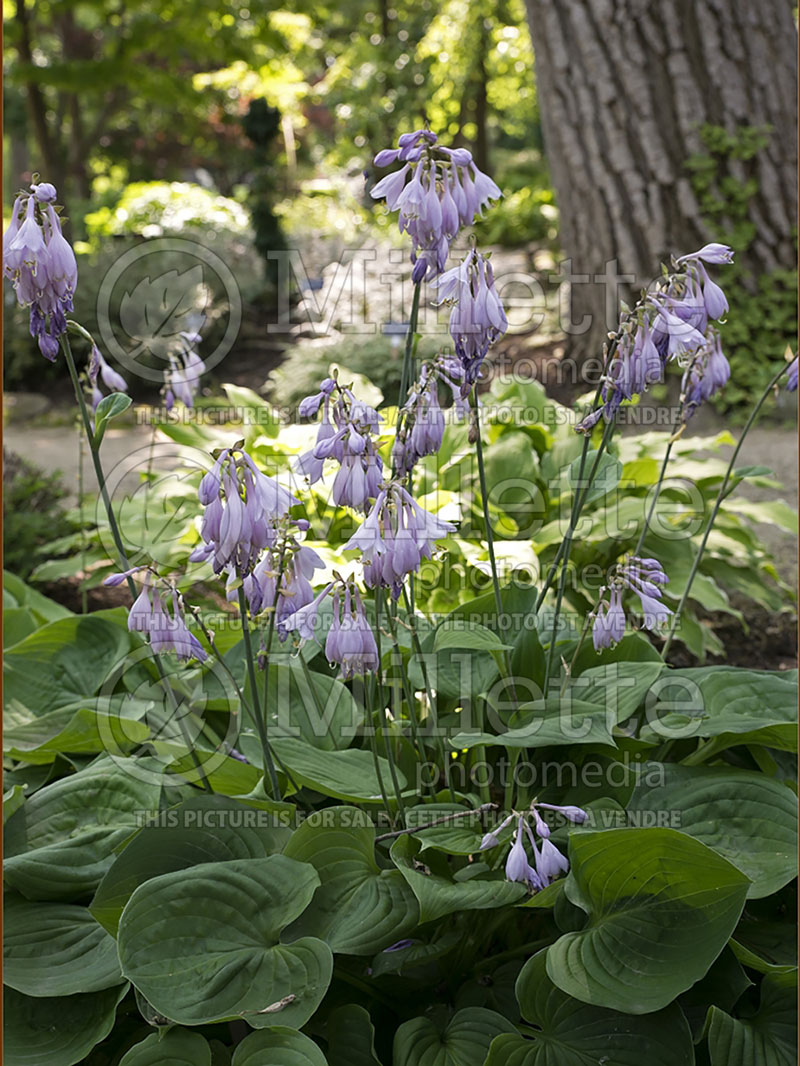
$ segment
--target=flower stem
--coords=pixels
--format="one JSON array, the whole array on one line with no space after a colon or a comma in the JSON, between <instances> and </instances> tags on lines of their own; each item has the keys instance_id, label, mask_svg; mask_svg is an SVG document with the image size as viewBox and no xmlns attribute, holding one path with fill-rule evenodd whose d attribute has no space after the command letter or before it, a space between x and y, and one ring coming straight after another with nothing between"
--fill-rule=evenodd
<instances>
[{"instance_id":1,"label":"flower stem","mask_svg":"<svg viewBox=\"0 0 800 1066\"><path fill-rule=\"evenodd\" d=\"M615 423L612 419L607 424L584 488L581 490L581 476L578 477L570 522L562 546L561 572L554 611L550 645L546 661L544 688L544 695L547 695L555 652L558 625L565 589L573 536L597 471L600 461L613 433Z\"/></svg>"},{"instance_id":2,"label":"flower stem","mask_svg":"<svg viewBox=\"0 0 800 1066\"><path fill-rule=\"evenodd\" d=\"M130 562L126 553L107 488L106 481L98 447L95 442L89 412L81 385L68 336L65 332L60 339L61 346L68 368L76 397L100 492L121 567L125 571L130 570ZM151 654L171 710L177 721L203 788L209 792L213 791L191 738L188 736L183 718L178 712L178 705L161 658L151 647ZM127 576L127 584L132 600L136 600L138 593L132 576Z\"/></svg>"},{"instance_id":3,"label":"flower stem","mask_svg":"<svg viewBox=\"0 0 800 1066\"><path fill-rule=\"evenodd\" d=\"M406 824L405 809L396 769L394 752L388 728L388 722L386 714L385 698L383 698L381 645L380 636L380 631L382 607L382 589L378 586L375 591L376 627L376 642L378 650L378 659L379 709L385 749L398 810L402 823Z\"/></svg>"},{"instance_id":4,"label":"flower stem","mask_svg":"<svg viewBox=\"0 0 800 1066\"><path fill-rule=\"evenodd\" d=\"M745 439L768 396L792 364L788 363L783 366L771 379L752 410L734 450L719 490L706 528L679 603L674 614L672 624L662 651L662 658L665 660L679 623L681 614L687 601L704 553L710 533L727 492L727 488L737 459Z\"/></svg>"},{"instance_id":5,"label":"flower stem","mask_svg":"<svg viewBox=\"0 0 800 1066\"><path fill-rule=\"evenodd\" d=\"M269 777L273 798L280 800L281 796L274 762L268 738L265 709L262 711L258 690L248 618L248 609L243 587L241 583L238 588L238 601L242 627L242 631L248 675L252 694L254 716L261 743L265 770ZM264 668L266 673L268 669L268 662Z\"/></svg>"},{"instance_id":6,"label":"flower stem","mask_svg":"<svg viewBox=\"0 0 800 1066\"><path fill-rule=\"evenodd\" d=\"M655 487L654 494L635 548L633 553L636 557L640 555L660 494L661 489L670 457L672 448L676 438L672 435L667 444L666 450L663 458L659 476Z\"/></svg>"}]
</instances>

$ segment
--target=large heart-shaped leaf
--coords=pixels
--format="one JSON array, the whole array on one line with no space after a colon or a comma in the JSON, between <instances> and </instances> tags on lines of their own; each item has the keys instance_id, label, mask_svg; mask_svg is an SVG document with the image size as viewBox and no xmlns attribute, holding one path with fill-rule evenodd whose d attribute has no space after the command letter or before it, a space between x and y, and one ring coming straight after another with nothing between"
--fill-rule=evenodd
<instances>
[{"instance_id":1,"label":"large heart-shaped leaf","mask_svg":"<svg viewBox=\"0 0 800 1066\"><path fill-rule=\"evenodd\" d=\"M270 663L265 706L270 709L269 730L271 739L288 738L302 739L312 746L327 751L346 749L351 745L363 722L364 713L348 688L339 679L303 668L301 659L287 656L282 661ZM236 646L225 658L235 668L240 646ZM246 700L251 707L249 678L244 676Z\"/></svg>"},{"instance_id":2,"label":"large heart-shaped leaf","mask_svg":"<svg viewBox=\"0 0 800 1066\"><path fill-rule=\"evenodd\" d=\"M665 669L662 662L627 662L623 661L592 667L581 672L570 684L570 690L579 701L586 703L595 703L607 710L610 720L614 724L622 722L633 714Z\"/></svg>"},{"instance_id":3,"label":"large heart-shaped leaf","mask_svg":"<svg viewBox=\"0 0 800 1066\"><path fill-rule=\"evenodd\" d=\"M348 801L381 801L380 783L376 774L374 760L369 752L357 748L339 751L325 751L314 748L300 739L278 738L272 742L274 749L298 783L337 799ZM385 759L379 758L379 766L384 781L391 780L389 765ZM406 780L398 770L398 778L401 789L406 786Z\"/></svg>"},{"instance_id":4,"label":"large heart-shaped leaf","mask_svg":"<svg viewBox=\"0 0 800 1066\"><path fill-rule=\"evenodd\" d=\"M295 832L284 851L285 856L314 866L321 881L312 904L287 932L286 936L315 936L326 941L334 952L344 954L370 954L401 939L419 923L419 909L415 896L398 870L381 870L375 860L375 829L365 813L353 807L325 808L314 814Z\"/></svg>"},{"instance_id":5,"label":"large heart-shaped leaf","mask_svg":"<svg viewBox=\"0 0 800 1066\"><path fill-rule=\"evenodd\" d=\"M158 824L143 829L128 843L101 881L90 907L92 914L115 937L123 908L138 885L156 876L208 862L223 862L235 859L262 858L281 851L292 832L280 824L281 816L266 810L257 810L229 797L199 794L164 813Z\"/></svg>"},{"instance_id":6,"label":"large heart-shaped leaf","mask_svg":"<svg viewBox=\"0 0 800 1066\"><path fill-rule=\"evenodd\" d=\"M726 768L688 767L671 764L649 764L649 768L660 767L663 784L655 786L645 783L638 784L628 805L629 812L670 811L680 819L673 826L703 842L743 871L752 881L748 894L752 899L770 895L795 877L797 868L797 799L788 787L761 774Z\"/></svg>"},{"instance_id":7,"label":"large heart-shaped leaf","mask_svg":"<svg viewBox=\"0 0 800 1066\"><path fill-rule=\"evenodd\" d=\"M482 910L514 905L525 897L527 891L523 885L502 880L500 875L490 879L476 878L459 881L418 868L414 861L421 848L420 842L405 836L397 839L391 849L391 857L411 888L419 903L421 923L435 920L448 914L464 910Z\"/></svg>"},{"instance_id":8,"label":"large heart-shaped leaf","mask_svg":"<svg viewBox=\"0 0 800 1066\"><path fill-rule=\"evenodd\" d=\"M480 624L469 619L446 619L435 630L433 636L433 651L437 652L454 648L493 653L511 649L511 645L503 643L495 633Z\"/></svg>"},{"instance_id":9,"label":"large heart-shaped leaf","mask_svg":"<svg viewBox=\"0 0 800 1066\"><path fill-rule=\"evenodd\" d=\"M333 1011L328 1020L328 1042L327 1057L329 1066L381 1066L374 1049L374 1037L375 1031L369 1012L364 1008L355 1004L348 1004Z\"/></svg>"},{"instance_id":10,"label":"large heart-shaped leaf","mask_svg":"<svg viewBox=\"0 0 800 1066\"><path fill-rule=\"evenodd\" d=\"M232 1066L327 1066L325 1057L318 1045L306 1036L290 1028L274 1026L246 1036L236 1047L232 1060Z\"/></svg>"},{"instance_id":11,"label":"large heart-shaped leaf","mask_svg":"<svg viewBox=\"0 0 800 1066\"><path fill-rule=\"evenodd\" d=\"M119 1066L212 1066L212 1055L211 1048L207 1041L201 1034L180 1028L171 1028L167 1030L152 1034L128 1050L121 1060Z\"/></svg>"},{"instance_id":12,"label":"large heart-shaped leaf","mask_svg":"<svg viewBox=\"0 0 800 1066\"><path fill-rule=\"evenodd\" d=\"M471 1008L459 1011L444 1025L445 1019L434 1019L423 1017L414 1018L402 1024L397 1030L394 1041L393 1066L483 1066L492 1041L502 1034L516 1033L514 1026L500 1014L484 1008Z\"/></svg>"},{"instance_id":13,"label":"large heart-shaped leaf","mask_svg":"<svg viewBox=\"0 0 800 1066\"><path fill-rule=\"evenodd\" d=\"M8 987L4 988L4 1022L3 1061L6 1066L70 1066L83 1061L93 1047L106 1037L113 1029L117 1005L129 989L126 983L122 988L116 987L90 993L61 997L29 997Z\"/></svg>"},{"instance_id":14,"label":"large heart-shaped leaf","mask_svg":"<svg viewBox=\"0 0 800 1066\"><path fill-rule=\"evenodd\" d=\"M151 879L135 890L123 912L118 931L119 953L123 971L158 1012L181 1024L193 1025L241 1016L257 1029L276 1023L298 1028L308 1021L324 995L332 974L331 948L316 938L305 938L286 944L281 942L281 931L307 907L320 881L313 867L276 854L266 858L207 863Z\"/></svg>"},{"instance_id":15,"label":"large heart-shaped leaf","mask_svg":"<svg viewBox=\"0 0 800 1066\"><path fill-rule=\"evenodd\" d=\"M642 730L642 739L660 740L684 736L713 737L716 750L741 744L753 743L786 750L797 751L797 671L784 672L751 670L722 666L672 671L658 682L658 699L648 716L648 724Z\"/></svg>"},{"instance_id":16,"label":"large heart-shaped leaf","mask_svg":"<svg viewBox=\"0 0 800 1066\"><path fill-rule=\"evenodd\" d=\"M584 929L566 934L547 950L547 975L562 991L585 1002L632 1014L641 1014L662 1009L704 975L733 932L743 906L749 884L747 877L706 845L673 829L622 829L573 833L570 838L571 870L564 887L567 898L589 915Z\"/></svg>"},{"instance_id":17,"label":"large heart-shaped leaf","mask_svg":"<svg viewBox=\"0 0 800 1066\"><path fill-rule=\"evenodd\" d=\"M797 1061L797 971L767 974L762 982L760 1008L756 1015L737 1020L716 1006L709 1010L706 1026L706 1033L712 1066L794 1066Z\"/></svg>"},{"instance_id":18,"label":"large heart-shaped leaf","mask_svg":"<svg viewBox=\"0 0 800 1066\"><path fill-rule=\"evenodd\" d=\"M3 749L6 756L35 764L52 763L58 753L83 754L98 754L110 749L116 752L129 750L149 737L150 729L147 723L141 721L151 706L149 702L126 696L116 696L109 699L91 699L68 705L46 714L35 714L26 708L20 710L17 704L6 712L3 734Z\"/></svg>"},{"instance_id":19,"label":"large heart-shaped leaf","mask_svg":"<svg viewBox=\"0 0 800 1066\"><path fill-rule=\"evenodd\" d=\"M129 775L122 760L94 763L85 769L37 791L6 823L4 872L8 884L29 898L37 900L68 900L79 899L92 893L114 860L114 850L139 827L145 813L159 809L160 785L134 777L135 767Z\"/></svg>"},{"instance_id":20,"label":"large heart-shaped leaf","mask_svg":"<svg viewBox=\"0 0 800 1066\"><path fill-rule=\"evenodd\" d=\"M526 748L582 744L600 744L616 746L609 729L614 724L605 707L566 695L522 704L514 718L514 727L497 735L484 732L461 732L449 740L454 749L469 749L481 745L514 748Z\"/></svg>"},{"instance_id":21,"label":"large heart-shaped leaf","mask_svg":"<svg viewBox=\"0 0 800 1066\"><path fill-rule=\"evenodd\" d=\"M88 615L64 618L46 625L10 649L4 656L4 697L6 701L16 700L36 713L46 713L96 694L130 646L130 638L125 630L105 620Z\"/></svg>"},{"instance_id":22,"label":"large heart-shaped leaf","mask_svg":"<svg viewBox=\"0 0 800 1066\"><path fill-rule=\"evenodd\" d=\"M115 942L84 907L70 904L31 902L18 897L5 902L4 911L3 983L29 996L48 997L94 992L123 983Z\"/></svg>"},{"instance_id":23,"label":"large heart-shaped leaf","mask_svg":"<svg viewBox=\"0 0 800 1066\"><path fill-rule=\"evenodd\" d=\"M694 1057L691 1033L679 1007L674 1004L654 1013L641 1016L626 1014L582 1003L568 996L554 985L546 973L546 951L541 951L527 962L517 980L516 993L523 1017L535 1027L528 1040L517 1034L500 1036L492 1044L485 1066L643 1066L694 1066Z\"/></svg>"}]
</instances>

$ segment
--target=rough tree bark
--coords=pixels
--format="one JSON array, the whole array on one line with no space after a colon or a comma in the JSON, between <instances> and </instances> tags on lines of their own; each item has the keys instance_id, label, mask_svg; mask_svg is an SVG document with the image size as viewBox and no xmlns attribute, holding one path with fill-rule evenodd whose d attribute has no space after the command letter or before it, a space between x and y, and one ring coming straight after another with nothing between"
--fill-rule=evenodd
<instances>
[{"instance_id":1,"label":"rough tree bark","mask_svg":"<svg viewBox=\"0 0 800 1066\"><path fill-rule=\"evenodd\" d=\"M526 0L536 60L537 87L546 149L560 211L562 248L575 274L601 275L608 261L618 260L620 273L634 274L633 292L647 282L670 253L689 251L715 237L701 216L685 164L690 155L705 152L699 127L709 123L733 133L742 126L772 127L767 146L748 162L730 161L729 174L740 179L753 174L760 190L749 205L749 216L758 231L746 253L747 267L756 273L796 264L792 230L796 223L797 167L797 35L791 0L551 0ZM589 283L572 286L572 322L591 316L591 327L572 336L570 355L579 360L600 354L605 332L613 323L616 300L606 284Z\"/></svg>"}]
</instances>

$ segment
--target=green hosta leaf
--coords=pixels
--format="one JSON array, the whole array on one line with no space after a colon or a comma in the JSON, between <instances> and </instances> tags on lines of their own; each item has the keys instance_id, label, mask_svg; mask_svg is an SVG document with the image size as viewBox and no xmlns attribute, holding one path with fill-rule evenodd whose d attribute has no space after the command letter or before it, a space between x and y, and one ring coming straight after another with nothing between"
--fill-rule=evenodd
<instances>
[{"instance_id":1,"label":"green hosta leaf","mask_svg":"<svg viewBox=\"0 0 800 1066\"><path fill-rule=\"evenodd\" d=\"M797 677L795 671L783 672L748 670L732 667L705 667L671 671L658 682L658 700L641 734L643 739L661 740L684 736L713 737L719 750L739 744L754 743L789 750L797 749Z\"/></svg>"},{"instance_id":2,"label":"green hosta leaf","mask_svg":"<svg viewBox=\"0 0 800 1066\"><path fill-rule=\"evenodd\" d=\"M448 914L464 910L482 910L514 905L522 900L527 893L523 885L502 880L502 875L489 880L475 878L463 881L455 881L435 873L427 873L415 866L415 859L422 845L406 836L397 839L391 849L391 857L411 888L419 903L420 911L420 923L436 920Z\"/></svg>"},{"instance_id":3,"label":"green hosta leaf","mask_svg":"<svg viewBox=\"0 0 800 1066\"><path fill-rule=\"evenodd\" d=\"M373 977L394 973L400 973L442 959L453 951L462 941L462 936L459 932L452 930L434 938L433 942L406 941L401 946L387 949L375 956L371 965Z\"/></svg>"},{"instance_id":4,"label":"green hosta leaf","mask_svg":"<svg viewBox=\"0 0 800 1066\"><path fill-rule=\"evenodd\" d=\"M84 907L68 904L31 902L19 898L6 902L4 910L3 980L5 984L29 996L45 997L94 992L123 983L115 942Z\"/></svg>"},{"instance_id":5,"label":"green hosta leaf","mask_svg":"<svg viewBox=\"0 0 800 1066\"><path fill-rule=\"evenodd\" d=\"M16 700L36 713L48 713L62 706L84 700L97 693L131 645L128 632L107 621L89 616L71 616L44 626L7 651L4 657L4 697L6 701Z\"/></svg>"},{"instance_id":6,"label":"green hosta leaf","mask_svg":"<svg viewBox=\"0 0 800 1066\"><path fill-rule=\"evenodd\" d=\"M680 1009L674 1004L652 1014L637 1016L585 1004L571 998L554 985L546 973L546 951L541 951L527 962L517 980L516 993L524 1019L537 1027L528 1040L517 1034L500 1036L493 1042L485 1066L643 1066L694 1066L694 1057L691 1033Z\"/></svg>"},{"instance_id":7,"label":"green hosta leaf","mask_svg":"<svg viewBox=\"0 0 800 1066\"><path fill-rule=\"evenodd\" d=\"M153 705L148 701L138 700L132 697L115 696L110 699L90 699L62 707L49 713L36 715L32 713L13 715L11 725L3 730L3 751L9 757L36 764L52 763L58 753L83 754L97 754L110 750L116 752L128 750L150 737L150 727L140 720Z\"/></svg>"},{"instance_id":8,"label":"green hosta leaf","mask_svg":"<svg viewBox=\"0 0 800 1066\"><path fill-rule=\"evenodd\" d=\"M676 828L703 842L736 866L751 879L748 897L758 898L772 894L797 876L797 801L793 791L762 774L730 769L666 765L660 766L664 785L638 784L628 805L628 811L677 811L681 820ZM650 771L657 764L648 764Z\"/></svg>"},{"instance_id":9,"label":"green hosta leaf","mask_svg":"<svg viewBox=\"0 0 800 1066\"><path fill-rule=\"evenodd\" d=\"M569 689L576 699L584 703L594 703L606 709L613 724L625 721L639 706L652 686L666 668L662 662L617 662L588 668L571 682Z\"/></svg>"},{"instance_id":10,"label":"green hosta leaf","mask_svg":"<svg viewBox=\"0 0 800 1066\"><path fill-rule=\"evenodd\" d=\"M16 607L3 609L2 629L3 649L10 648L24 639L39 628L39 624L31 611L26 608Z\"/></svg>"},{"instance_id":11,"label":"green hosta leaf","mask_svg":"<svg viewBox=\"0 0 800 1066\"><path fill-rule=\"evenodd\" d=\"M400 1026L395 1035L394 1043L393 1066L483 1066L492 1041L498 1036L515 1032L514 1026L501 1015L483 1008L471 1008L456 1012L445 1026L442 1021L423 1017L414 1018Z\"/></svg>"},{"instance_id":12,"label":"green hosta leaf","mask_svg":"<svg viewBox=\"0 0 800 1066\"><path fill-rule=\"evenodd\" d=\"M274 749L289 769L297 782L331 797L346 801L364 801L381 802L380 784L376 774L372 755L365 750L324 751L313 748L302 740L286 738L280 738L272 741ZM379 763L384 782L390 780L389 763L381 758ZM398 772L400 787L404 788L406 784L405 778Z\"/></svg>"},{"instance_id":13,"label":"green hosta leaf","mask_svg":"<svg viewBox=\"0 0 800 1066\"><path fill-rule=\"evenodd\" d=\"M706 1033L712 1066L794 1066L797 1061L797 970L790 972L769 974L762 979L760 1011L754 1016L737 1020L717 1007L711 1007L706 1024Z\"/></svg>"},{"instance_id":14,"label":"green hosta leaf","mask_svg":"<svg viewBox=\"0 0 800 1066\"><path fill-rule=\"evenodd\" d=\"M103 398L98 405L95 414L94 445L98 446L102 442L108 423L126 411L133 401L126 393L115 392Z\"/></svg>"},{"instance_id":15,"label":"green hosta leaf","mask_svg":"<svg viewBox=\"0 0 800 1066\"><path fill-rule=\"evenodd\" d=\"M511 648L510 644L504 644L496 634L478 623L465 619L454 619L442 622L435 631L433 641L433 651L437 652L450 649L464 649L476 651L495 652Z\"/></svg>"},{"instance_id":16,"label":"green hosta leaf","mask_svg":"<svg viewBox=\"0 0 800 1066\"><path fill-rule=\"evenodd\" d=\"M604 707L565 695L565 698L555 697L521 704L513 720L525 722L498 735L481 732L462 732L449 739L451 746L456 749L469 749L479 745L518 748L527 748L583 744L601 744L616 746L609 729L610 716Z\"/></svg>"},{"instance_id":17,"label":"green hosta leaf","mask_svg":"<svg viewBox=\"0 0 800 1066\"><path fill-rule=\"evenodd\" d=\"M287 662L270 663L267 706L276 709L270 719L270 739L301 738L314 747L327 751L349 748L363 722L363 710L356 702L348 688L337 678L311 671L307 674L297 658L290 658ZM251 707L249 681L245 679L245 695ZM230 666L233 651L226 658Z\"/></svg>"},{"instance_id":18,"label":"green hosta leaf","mask_svg":"<svg viewBox=\"0 0 800 1066\"><path fill-rule=\"evenodd\" d=\"M573 490L580 489L585 495L584 504L596 501L614 489L619 483L624 465L617 459L607 453L602 454L590 486L588 486L588 479L594 467L598 452L591 450L586 455L582 470L580 457L571 463L568 474L569 483Z\"/></svg>"},{"instance_id":19,"label":"green hosta leaf","mask_svg":"<svg viewBox=\"0 0 800 1066\"><path fill-rule=\"evenodd\" d=\"M374 1050L374 1037L375 1031L369 1012L362 1007L354 1004L348 1004L335 1010L330 1016L328 1022L328 1042L327 1057L329 1066L382 1066Z\"/></svg>"},{"instance_id":20,"label":"green hosta leaf","mask_svg":"<svg viewBox=\"0 0 800 1066\"><path fill-rule=\"evenodd\" d=\"M63 778L37 791L6 823L4 872L7 884L33 900L70 900L91 894L114 860L114 850L139 827L142 813L159 809L160 785L140 780L127 771L123 760L92 765L70 777Z\"/></svg>"},{"instance_id":21,"label":"green hosta leaf","mask_svg":"<svg viewBox=\"0 0 800 1066\"><path fill-rule=\"evenodd\" d=\"M121 988L110 988L96 992L54 998L50 997L36 998L27 996L10 988L4 988L4 1027L3 1060L5 1066L72 1066L83 1061L93 1047L108 1036L114 1026L116 1007L127 991L127 984Z\"/></svg>"},{"instance_id":22,"label":"green hosta leaf","mask_svg":"<svg viewBox=\"0 0 800 1066\"><path fill-rule=\"evenodd\" d=\"M200 794L163 813L161 822L141 830L127 845L101 881L90 907L91 913L115 937L124 905L139 885L156 876L208 862L223 862L235 859L262 858L281 851L292 831L280 825L278 817L271 812L252 808L239 801L222 796Z\"/></svg>"},{"instance_id":23,"label":"green hosta leaf","mask_svg":"<svg viewBox=\"0 0 800 1066\"><path fill-rule=\"evenodd\" d=\"M154 1033L128 1050L121 1060L119 1066L212 1066L211 1048L206 1040L201 1034L178 1028L172 1028L164 1032Z\"/></svg>"},{"instance_id":24,"label":"green hosta leaf","mask_svg":"<svg viewBox=\"0 0 800 1066\"><path fill-rule=\"evenodd\" d=\"M232 1066L327 1066L325 1057L318 1045L306 1036L290 1028L274 1026L246 1036L236 1048L232 1060Z\"/></svg>"},{"instance_id":25,"label":"green hosta leaf","mask_svg":"<svg viewBox=\"0 0 800 1066\"><path fill-rule=\"evenodd\" d=\"M732 1009L737 1002L752 984L738 960L729 943L714 962L705 977L680 996L677 1001L689 1024L696 1042L700 1041L709 1007L715 1006L727 1011Z\"/></svg>"},{"instance_id":26,"label":"green hosta leaf","mask_svg":"<svg viewBox=\"0 0 800 1066\"><path fill-rule=\"evenodd\" d=\"M465 814L465 809L462 805L447 803L433 803L420 805L406 809L406 824L409 828L416 825L421 827L412 835L421 842L423 850L433 848L455 855L470 855L478 852L485 832L482 823L482 814L476 811L445 824L428 828L423 828L436 820L455 814Z\"/></svg>"},{"instance_id":27,"label":"green hosta leaf","mask_svg":"<svg viewBox=\"0 0 800 1066\"><path fill-rule=\"evenodd\" d=\"M375 829L367 814L353 807L325 808L312 815L295 832L284 851L286 857L314 866L321 880L312 904L287 932L287 939L296 936L314 936L326 941L335 953L355 955L370 954L401 939L419 923L419 908L415 897L399 870L381 870L375 860Z\"/></svg>"},{"instance_id":28,"label":"green hosta leaf","mask_svg":"<svg viewBox=\"0 0 800 1066\"><path fill-rule=\"evenodd\" d=\"M749 883L744 874L699 841L671 829L623 829L570 834L571 870L564 887L567 898L589 915L584 930L564 934L547 952L547 975L564 992L582 1001L635 1015L660 1010L704 975L734 930L743 906Z\"/></svg>"},{"instance_id":29,"label":"green hosta leaf","mask_svg":"<svg viewBox=\"0 0 800 1066\"><path fill-rule=\"evenodd\" d=\"M2 582L4 595L10 594L14 601L10 606L23 607L31 611L37 621L37 626L63 618L71 617L73 612L55 601L45 596L13 574L7 570L3 570Z\"/></svg>"},{"instance_id":30,"label":"green hosta leaf","mask_svg":"<svg viewBox=\"0 0 800 1066\"><path fill-rule=\"evenodd\" d=\"M181 1024L192 1025L243 1016L253 1028L262 1028L278 1022L291 1027L301 1027L312 1016L329 986L333 961L329 947L318 939L304 938L285 945L280 938L281 931L307 907L320 881L314 869L278 854L266 858L207 863L151 879L136 889L125 908L119 926L118 941L122 969L157 1011Z\"/></svg>"}]
</instances>

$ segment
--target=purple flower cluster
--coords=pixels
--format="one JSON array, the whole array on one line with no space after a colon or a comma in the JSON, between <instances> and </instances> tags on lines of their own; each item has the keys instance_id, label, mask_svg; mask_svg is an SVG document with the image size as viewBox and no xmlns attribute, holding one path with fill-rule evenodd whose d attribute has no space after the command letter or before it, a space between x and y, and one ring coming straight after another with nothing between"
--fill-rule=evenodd
<instances>
[{"instance_id":1,"label":"purple flower cluster","mask_svg":"<svg viewBox=\"0 0 800 1066\"><path fill-rule=\"evenodd\" d=\"M674 270L658 282L654 290L647 294L634 311L625 314L616 336L616 343L609 362L602 393L603 405L586 417L577 427L580 432L588 432L601 417L611 420L623 400L631 400L645 392L649 385L661 381L667 362L676 361L684 370L684 419L689 419L699 404L712 397L727 381L731 371L722 349L718 330L711 323L727 314L728 303L723 290L709 276L704 263L729 263L733 261L733 251L726 245L711 244L676 260Z\"/></svg>"},{"instance_id":2,"label":"purple flower cluster","mask_svg":"<svg viewBox=\"0 0 800 1066\"><path fill-rule=\"evenodd\" d=\"M301 544L293 537L288 537L281 551L269 548L242 582L251 616L255 616L264 610L275 608L276 621L281 639L285 639L286 631L283 625L285 620L314 600L312 581L315 571L324 568L325 564L318 554L309 546ZM237 574L232 570L229 575L227 598L231 603L237 600Z\"/></svg>"},{"instance_id":3,"label":"purple flower cluster","mask_svg":"<svg viewBox=\"0 0 800 1066\"><path fill-rule=\"evenodd\" d=\"M299 412L302 417L314 417L322 407L322 418L314 447L299 457L294 469L305 476L310 485L322 479L325 460L332 457L340 464L332 488L332 499L336 505L349 506L358 511L366 511L370 501L377 496L383 477L383 465L375 439L379 435L382 418L374 408L358 400L349 388L339 386L335 379L329 378L322 382L319 392L304 399L300 405Z\"/></svg>"},{"instance_id":4,"label":"purple flower cluster","mask_svg":"<svg viewBox=\"0 0 800 1066\"><path fill-rule=\"evenodd\" d=\"M338 587L333 595L333 615L325 646L325 653L328 661L339 665L342 679L348 680L357 675L376 671L379 661L376 641L357 588L348 583L344 587L343 603Z\"/></svg>"},{"instance_id":5,"label":"purple flower cluster","mask_svg":"<svg viewBox=\"0 0 800 1066\"><path fill-rule=\"evenodd\" d=\"M30 333L37 341L42 354L51 361L55 361L59 348L59 339L66 331L66 313L73 309L72 299L77 282L77 266L73 250L62 234L61 223L54 205L57 194L53 184L41 183L31 185L32 194L21 193L14 202L10 222L3 239L3 271L14 287L19 305L30 308Z\"/></svg>"},{"instance_id":6,"label":"purple flower cluster","mask_svg":"<svg viewBox=\"0 0 800 1066\"><path fill-rule=\"evenodd\" d=\"M142 589L131 607L128 618L128 630L144 633L148 638L155 653L174 651L179 660L195 659L201 662L207 658L207 653L197 639L187 628L181 597L175 588L165 585L165 595L155 586L152 571L142 567L136 567L125 572L111 575L103 581L106 586L117 586L133 574L144 569ZM171 603L171 609L165 601L165 596Z\"/></svg>"},{"instance_id":7,"label":"purple flower cluster","mask_svg":"<svg viewBox=\"0 0 800 1066\"><path fill-rule=\"evenodd\" d=\"M403 166L380 180L370 192L374 199L385 198L389 209L399 211L399 231L408 233L412 243L412 279L416 284L444 272L452 242L461 226L471 225L489 203L502 195L494 181L477 168L469 151L464 148L451 149L440 145L437 136L428 129L420 129L400 136L397 149L384 149L375 156L374 164L382 168L399 161Z\"/></svg>"},{"instance_id":8,"label":"purple flower cluster","mask_svg":"<svg viewBox=\"0 0 800 1066\"><path fill-rule=\"evenodd\" d=\"M368 587L390 587L395 598L399 596L403 580L410 574L418 570L423 558L431 558L436 542L456 530L452 524L441 520L420 506L398 480L392 480L382 489L364 522L343 547L344 551L358 549L361 553L364 581Z\"/></svg>"},{"instance_id":9,"label":"purple flower cluster","mask_svg":"<svg viewBox=\"0 0 800 1066\"><path fill-rule=\"evenodd\" d=\"M517 824L514 834L512 846L507 857L505 871L507 880L526 884L530 891L537 891L546 887L569 869L568 861L550 840L550 828L541 815L540 808L559 812L570 821L581 824L589 817L583 809L573 806L562 806L534 802L525 814L512 813L493 831L485 835L481 843L481 851L498 846L500 832L516 818ZM534 862L531 866L526 845L526 836L530 847ZM526 818L531 817L534 823L535 835Z\"/></svg>"},{"instance_id":10,"label":"purple flower cluster","mask_svg":"<svg viewBox=\"0 0 800 1066\"><path fill-rule=\"evenodd\" d=\"M413 384L401 411L401 418L392 452L393 470L398 474L408 474L423 456L437 454L441 446L445 427L444 415L439 403L438 384L440 380L451 389L455 408L459 415L467 414L468 406L463 396L464 372L460 361L451 355L440 354L434 361L423 363L418 382Z\"/></svg>"},{"instance_id":11,"label":"purple flower cluster","mask_svg":"<svg viewBox=\"0 0 800 1066\"><path fill-rule=\"evenodd\" d=\"M630 590L639 597L643 618L643 626L652 631L666 624L672 612L662 601L662 588L669 580L660 563L656 559L633 556L621 564L616 564L607 589L603 589L600 602L594 612L593 635L594 646L597 651L616 645L625 634L626 617L622 604L623 591ZM609 599L605 599L605 591L609 591Z\"/></svg>"},{"instance_id":12,"label":"purple flower cluster","mask_svg":"<svg viewBox=\"0 0 800 1066\"><path fill-rule=\"evenodd\" d=\"M455 353L462 363L466 385L470 386L477 380L481 365L491 344L502 336L508 328L508 321L495 287L492 267L488 259L473 248L460 265L445 272L436 281L441 303L450 303L452 307L448 329L455 345Z\"/></svg>"},{"instance_id":13,"label":"purple flower cluster","mask_svg":"<svg viewBox=\"0 0 800 1066\"><path fill-rule=\"evenodd\" d=\"M205 544L191 552L190 561L212 560L214 572L218 574L227 569L243 579L251 574L263 551L275 544L277 534L276 523L299 501L275 479L261 473L251 458L243 449L235 447L221 451L213 467L202 479L198 496L205 509L201 525L201 535Z\"/></svg>"}]
</instances>

